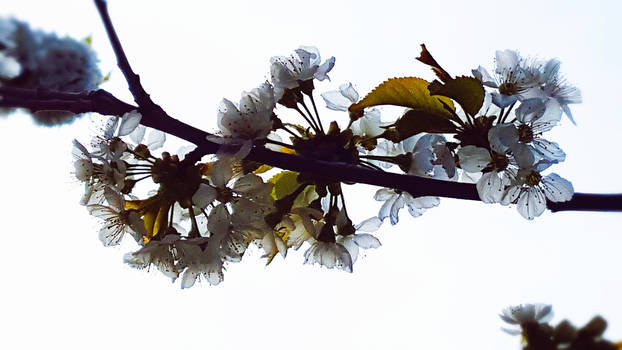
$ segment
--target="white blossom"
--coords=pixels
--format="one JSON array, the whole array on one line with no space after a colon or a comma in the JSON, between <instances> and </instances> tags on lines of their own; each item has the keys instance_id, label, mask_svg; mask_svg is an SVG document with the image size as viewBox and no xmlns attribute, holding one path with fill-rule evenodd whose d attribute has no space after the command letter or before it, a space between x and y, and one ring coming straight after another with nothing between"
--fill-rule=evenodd
<instances>
[{"instance_id":1,"label":"white blossom","mask_svg":"<svg viewBox=\"0 0 622 350\"><path fill-rule=\"evenodd\" d=\"M481 81L486 86L499 90L492 93L492 100L494 104L501 108L506 107L517 101L526 90L534 86L537 82L534 68L515 51L511 50L496 51L496 58L495 77L491 76L486 69L481 66L472 71L473 75Z\"/></svg>"},{"instance_id":2,"label":"white blossom","mask_svg":"<svg viewBox=\"0 0 622 350\"><path fill-rule=\"evenodd\" d=\"M519 167L518 171L511 181L511 183L503 197L501 203L505 205L513 203L517 203L517 209L524 218L530 220L542 214L546 208L546 199L556 202L561 202L568 201L572 198L574 191L572 184L558 175L554 173L544 176L539 173L549 167L553 163L541 160L536 162L535 158L528 148L524 146L522 147L515 147L514 156Z\"/></svg>"},{"instance_id":3,"label":"white blossom","mask_svg":"<svg viewBox=\"0 0 622 350\"><path fill-rule=\"evenodd\" d=\"M275 56L270 59L271 66L270 67L271 81L274 86L274 94L276 101L280 100L286 89L294 89L299 87L299 82L314 79L321 81L329 78L327 74L333 67L336 59L332 57L322 63L318 49L311 46L301 46L296 52L288 57L282 56Z\"/></svg>"},{"instance_id":4,"label":"white blossom","mask_svg":"<svg viewBox=\"0 0 622 350\"><path fill-rule=\"evenodd\" d=\"M339 243L335 242L326 242L315 240L311 246L304 254L305 259L304 264L319 264L330 269L334 268L338 268L348 272L352 272L352 259L347 249Z\"/></svg>"},{"instance_id":5,"label":"white blossom","mask_svg":"<svg viewBox=\"0 0 622 350\"><path fill-rule=\"evenodd\" d=\"M522 305L512 306L505 308L499 316L502 320L511 325L523 326L530 323L547 323L553 318L552 306L543 304L520 304ZM501 328L506 332L512 335L519 335L521 330Z\"/></svg>"},{"instance_id":6,"label":"white blossom","mask_svg":"<svg viewBox=\"0 0 622 350\"><path fill-rule=\"evenodd\" d=\"M245 157L249 152L253 140L263 139L267 137L272 128L272 114L275 107L275 101L273 88L267 81L259 87L254 89L249 92L243 92L239 104L235 104L227 99L223 99L219 108L217 116L217 123L222 135L226 138L210 137L209 140L217 143L233 145L237 153L236 157L241 158Z\"/></svg>"},{"instance_id":7,"label":"white blossom","mask_svg":"<svg viewBox=\"0 0 622 350\"><path fill-rule=\"evenodd\" d=\"M104 191L104 195L109 204L108 206L96 204L86 206L90 214L103 220L105 222L99 232L99 238L104 246L118 245L126 232L131 234L137 242L142 242L142 240L147 234L143 221L135 210L125 210L125 201L122 195L113 190L109 187L105 187Z\"/></svg>"},{"instance_id":8,"label":"white blossom","mask_svg":"<svg viewBox=\"0 0 622 350\"><path fill-rule=\"evenodd\" d=\"M399 211L406 205L411 216L416 217L421 216L427 209L438 206L441 200L437 197L426 196L420 197L413 197L410 193L387 188L383 188L376 191L374 198L376 201L384 201L377 217L384 221L388 217L392 225L398 224L399 218Z\"/></svg>"},{"instance_id":9,"label":"white blossom","mask_svg":"<svg viewBox=\"0 0 622 350\"><path fill-rule=\"evenodd\" d=\"M358 135L364 137L374 137L381 134L386 130L381 127L389 124L387 123L382 123L381 120L380 110L376 108L368 108L364 110L363 116L352 123L351 128L354 135ZM324 92L321 95L325 102L328 109L347 112L350 105L358 102L359 98L359 94L350 83L339 85L339 90Z\"/></svg>"}]
</instances>

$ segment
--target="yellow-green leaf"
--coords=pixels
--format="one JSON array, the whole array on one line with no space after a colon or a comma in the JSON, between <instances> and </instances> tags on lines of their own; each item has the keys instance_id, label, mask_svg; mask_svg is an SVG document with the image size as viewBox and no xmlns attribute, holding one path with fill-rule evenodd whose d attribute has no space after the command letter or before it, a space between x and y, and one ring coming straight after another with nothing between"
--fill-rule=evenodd
<instances>
[{"instance_id":1,"label":"yellow-green leaf","mask_svg":"<svg viewBox=\"0 0 622 350\"><path fill-rule=\"evenodd\" d=\"M359 102L350 106L349 111L351 115L357 115L361 113L364 108L380 105L394 105L412 108L413 110L426 112L428 114L450 117L451 113L445 109L443 105L439 100L440 99L453 109L453 103L449 98L443 97L433 97L428 90L429 82L420 78L412 77L402 77L389 79L378 86L373 90Z\"/></svg>"},{"instance_id":2,"label":"yellow-green leaf","mask_svg":"<svg viewBox=\"0 0 622 350\"><path fill-rule=\"evenodd\" d=\"M271 194L272 198L276 200L279 200L295 191L300 185L300 184L297 180L298 173L291 171L283 171L273 176L269 181L274 184Z\"/></svg>"},{"instance_id":3,"label":"yellow-green leaf","mask_svg":"<svg viewBox=\"0 0 622 350\"><path fill-rule=\"evenodd\" d=\"M258 167L258 168L253 171L254 174L259 174L264 173L272 169L273 167L269 165L263 164Z\"/></svg>"},{"instance_id":4,"label":"yellow-green leaf","mask_svg":"<svg viewBox=\"0 0 622 350\"><path fill-rule=\"evenodd\" d=\"M393 126L397 132L397 135L390 137L391 141L398 142L412 136L423 132L432 133L453 133L457 132L456 128L452 122L443 116L422 111L410 110L397 120ZM385 133L388 135L392 134L391 128Z\"/></svg>"},{"instance_id":5,"label":"yellow-green leaf","mask_svg":"<svg viewBox=\"0 0 622 350\"><path fill-rule=\"evenodd\" d=\"M308 206L311 202L319 197L315 191L315 185L308 185L296 198L292 207L295 208Z\"/></svg>"},{"instance_id":6,"label":"yellow-green leaf","mask_svg":"<svg viewBox=\"0 0 622 350\"><path fill-rule=\"evenodd\" d=\"M471 116L475 116L482 106L485 96L485 92L482 84L477 78L463 76L448 80L443 84L436 80L429 84L428 88L431 95L439 95L448 97L454 100Z\"/></svg>"}]
</instances>

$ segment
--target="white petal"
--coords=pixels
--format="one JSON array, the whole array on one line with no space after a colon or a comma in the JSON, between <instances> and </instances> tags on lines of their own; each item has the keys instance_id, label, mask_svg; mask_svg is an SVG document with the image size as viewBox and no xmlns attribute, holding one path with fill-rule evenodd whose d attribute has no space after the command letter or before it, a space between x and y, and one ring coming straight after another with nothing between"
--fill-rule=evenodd
<instances>
[{"instance_id":1,"label":"white petal","mask_svg":"<svg viewBox=\"0 0 622 350\"><path fill-rule=\"evenodd\" d=\"M331 57L325 61L322 65L320 65L314 75L314 76L317 80L322 81L326 79L330 80L327 74L334 67L335 61L335 57Z\"/></svg>"},{"instance_id":2,"label":"white petal","mask_svg":"<svg viewBox=\"0 0 622 350\"><path fill-rule=\"evenodd\" d=\"M377 217L375 216L365 220L359 224L355 226L356 231L367 232L373 232L377 231L380 227L382 224L384 222Z\"/></svg>"},{"instance_id":3,"label":"white petal","mask_svg":"<svg viewBox=\"0 0 622 350\"><path fill-rule=\"evenodd\" d=\"M192 287L194 285L199 274L198 270L189 268L187 268L182 277L181 288L184 289Z\"/></svg>"},{"instance_id":4,"label":"white petal","mask_svg":"<svg viewBox=\"0 0 622 350\"><path fill-rule=\"evenodd\" d=\"M352 263L356 262L358 255L359 247L355 242L352 236L348 236L343 239L338 239L338 243L342 245L348 252L351 258ZM342 236L338 237L341 238Z\"/></svg>"},{"instance_id":5,"label":"white petal","mask_svg":"<svg viewBox=\"0 0 622 350\"><path fill-rule=\"evenodd\" d=\"M496 73L501 75L507 73L507 72L516 70L519 66L520 61L520 57L517 52L512 50L507 49L502 51L500 50L496 51Z\"/></svg>"},{"instance_id":6,"label":"white petal","mask_svg":"<svg viewBox=\"0 0 622 350\"><path fill-rule=\"evenodd\" d=\"M541 186L546 195L548 199L554 202L562 202L571 200L574 193L573 185L567 180L554 173L552 173L544 177L542 180Z\"/></svg>"},{"instance_id":7,"label":"white petal","mask_svg":"<svg viewBox=\"0 0 622 350\"><path fill-rule=\"evenodd\" d=\"M466 147L461 147L458 153L459 162L462 169L468 172L480 172L491 162L491 158L490 153L487 149L471 145L467 145Z\"/></svg>"},{"instance_id":8,"label":"white petal","mask_svg":"<svg viewBox=\"0 0 622 350\"><path fill-rule=\"evenodd\" d=\"M329 91L321 94L321 95L325 102L328 109L339 111L347 111L347 110L351 103L346 97L344 97L340 91Z\"/></svg>"},{"instance_id":9,"label":"white petal","mask_svg":"<svg viewBox=\"0 0 622 350\"><path fill-rule=\"evenodd\" d=\"M343 96L347 98L351 103L355 103L359 100L359 95L352 85L352 83L347 83L349 84L343 84L339 86L339 90Z\"/></svg>"},{"instance_id":10,"label":"white petal","mask_svg":"<svg viewBox=\"0 0 622 350\"><path fill-rule=\"evenodd\" d=\"M545 104L539 99L535 98L521 101L520 106L516 110L516 119L525 124L530 124L539 119L545 114L546 108Z\"/></svg>"},{"instance_id":11,"label":"white petal","mask_svg":"<svg viewBox=\"0 0 622 350\"><path fill-rule=\"evenodd\" d=\"M518 131L515 125L507 123L505 124L499 124L490 129L488 133L488 139L491 147L493 151L500 154L504 154L509 148L519 141L518 135Z\"/></svg>"},{"instance_id":12,"label":"white petal","mask_svg":"<svg viewBox=\"0 0 622 350\"><path fill-rule=\"evenodd\" d=\"M224 188L232 177L232 170L231 159L227 157L222 157L213 164L211 169L210 176L213 183L217 188Z\"/></svg>"},{"instance_id":13,"label":"white petal","mask_svg":"<svg viewBox=\"0 0 622 350\"><path fill-rule=\"evenodd\" d=\"M196 206L200 208L204 208L215 200L217 195L217 192L212 186L202 183L199 186L199 187L192 197L192 203Z\"/></svg>"},{"instance_id":14,"label":"white petal","mask_svg":"<svg viewBox=\"0 0 622 350\"><path fill-rule=\"evenodd\" d=\"M510 106L510 105L518 100L518 96L516 95L511 95L509 96L501 94L495 91L491 93L491 97L492 101L493 104L500 108L504 108Z\"/></svg>"},{"instance_id":15,"label":"white petal","mask_svg":"<svg viewBox=\"0 0 622 350\"><path fill-rule=\"evenodd\" d=\"M504 178L500 177L496 171L492 171L482 175L482 176L476 185L480 199L485 203L497 203L501 201L505 192L505 186L509 184L507 181L503 181Z\"/></svg>"},{"instance_id":16,"label":"white petal","mask_svg":"<svg viewBox=\"0 0 622 350\"><path fill-rule=\"evenodd\" d=\"M480 66L478 66L478 68L472 71L473 76L482 82L483 85L494 88L498 88L498 85L494 79L490 75L484 67Z\"/></svg>"},{"instance_id":17,"label":"white petal","mask_svg":"<svg viewBox=\"0 0 622 350\"><path fill-rule=\"evenodd\" d=\"M158 130L153 129L149 134L149 136L146 145L150 150L154 150L159 148L163 146L165 142L166 138L166 137L165 133L159 130Z\"/></svg>"},{"instance_id":18,"label":"white petal","mask_svg":"<svg viewBox=\"0 0 622 350\"><path fill-rule=\"evenodd\" d=\"M129 135L131 140L137 145L141 143L144 137L146 131L146 127L143 125L138 125L138 127Z\"/></svg>"},{"instance_id":19,"label":"white petal","mask_svg":"<svg viewBox=\"0 0 622 350\"><path fill-rule=\"evenodd\" d=\"M554 163L561 162L565 160L566 156L565 152L559 147L557 143L548 141L542 138L537 137L532 142L534 150L538 155L546 160Z\"/></svg>"},{"instance_id":20,"label":"white petal","mask_svg":"<svg viewBox=\"0 0 622 350\"><path fill-rule=\"evenodd\" d=\"M362 233L360 234L355 234L353 238L354 241L359 247L364 249L377 248L381 246L381 244L379 240L371 234Z\"/></svg>"},{"instance_id":21,"label":"white petal","mask_svg":"<svg viewBox=\"0 0 622 350\"><path fill-rule=\"evenodd\" d=\"M396 193L394 190L386 188L382 188L378 190L377 190L374 196L374 199L378 201L385 201L392 197L396 195Z\"/></svg>"},{"instance_id":22,"label":"white petal","mask_svg":"<svg viewBox=\"0 0 622 350\"><path fill-rule=\"evenodd\" d=\"M124 114L121 121L118 132L118 136L124 136L128 135L134 131L140 123L142 116L137 110L133 110Z\"/></svg>"},{"instance_id":23,"label":"white petal","mask_svg":"<svg viewBox=\"0 0 622 350\"><path fill-rule=\"evenodd\" d=\"M119 193L111 188L107 186L106 186L104 190L104 195L107 201L113 209L114 208L118 210L119 212L125 209L124 204L125 202L123 196Z\"/></svg>"},{"instance_id":24,"label":"white petal","mask_svg":"<svg viewBox=\"0 0 622 350\"><path fill-rule=\"evenodd\" d=\"M73 155L75 159L91 159L91 155L90 154L87 150L80 142L75 139L73 141L72 155Z\"/></svg>"},{"instance_id":25,"label":"white petal","mask_svg":"<svg viewBox=\"0 0 622 350\"><path fill-rule=\"evenodd\" d=\"M517 209L520 214L526 219L531 220L536 217L542 214L546 208L546 199L543 192L539 188L535 187L530 187L522 191L519 197L517 204Z\"/></svg>"}]
</instances>

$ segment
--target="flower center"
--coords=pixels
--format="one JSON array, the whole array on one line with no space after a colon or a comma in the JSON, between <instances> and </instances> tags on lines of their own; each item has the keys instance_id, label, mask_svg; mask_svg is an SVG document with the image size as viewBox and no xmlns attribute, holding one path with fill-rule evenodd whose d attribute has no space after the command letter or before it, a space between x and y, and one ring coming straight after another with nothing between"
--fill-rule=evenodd
<instances>
[{"instance_id":1,"label":"flower center","mask_svg":"<svg viewBox=\"0 0 622 350\"><path fill-rule=\"evenodd\" d=\"M513 95L516 95L519 91L519 89L517 85L513 82L505 82L499 86L499 92L503 95L509 96Z\"/></svg>"},{"instance_id":2,"label":"flower center","mask_svg":"<svg viewBox=\"0 0 622 350\"><path fill-rule=\"evenodd\" d=\"M532 170L531 173L528 174L525 179L525 183L530 186L532 187L536 186L540 183L542 176L536 171Z\"/></svg>"},{"instance_id":3,"label":"flower center","mask_svg":"<svg viewBox=\"0 0 622 350\"><path fill-rule=\"evenodd\" d=\"M492 152L492 163L494 167L495 170L500 171L505 170L509 163L509 159L508 158L505 154L501 154L494 152Z\"/></svg>"},{"instance_id":4,"label":"flower center","mask_svg":"<svg viewBox=\"0 0 622 350\"><path fill-rule=\"evenodd\" d=\"M532 129L528 126L524 124L521 124L518 128L518 136L520 141L524 143L527 143L532 141L534 137Z\"/></svg>"}]
</instances>

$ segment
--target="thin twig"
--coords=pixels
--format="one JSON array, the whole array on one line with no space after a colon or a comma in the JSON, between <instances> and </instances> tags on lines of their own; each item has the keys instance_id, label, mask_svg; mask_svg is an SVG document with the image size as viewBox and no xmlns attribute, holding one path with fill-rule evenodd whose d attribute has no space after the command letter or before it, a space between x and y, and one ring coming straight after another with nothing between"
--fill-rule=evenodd
<instances>
[{"instance_id":1,"label":"thin twig","mask_svg":"<svg viewBox=\"0 0 622 350\"><path fill-rule=\"evenodd\" d=\"M155 105L141 84L139 76L133 72L113 25L107 8L107 0L94 0L96 6L98 10L117 60L117 64L126 79L127 83L136 103L141 107L148 110L153 109Z\"/></svg>"}]
</instances>

